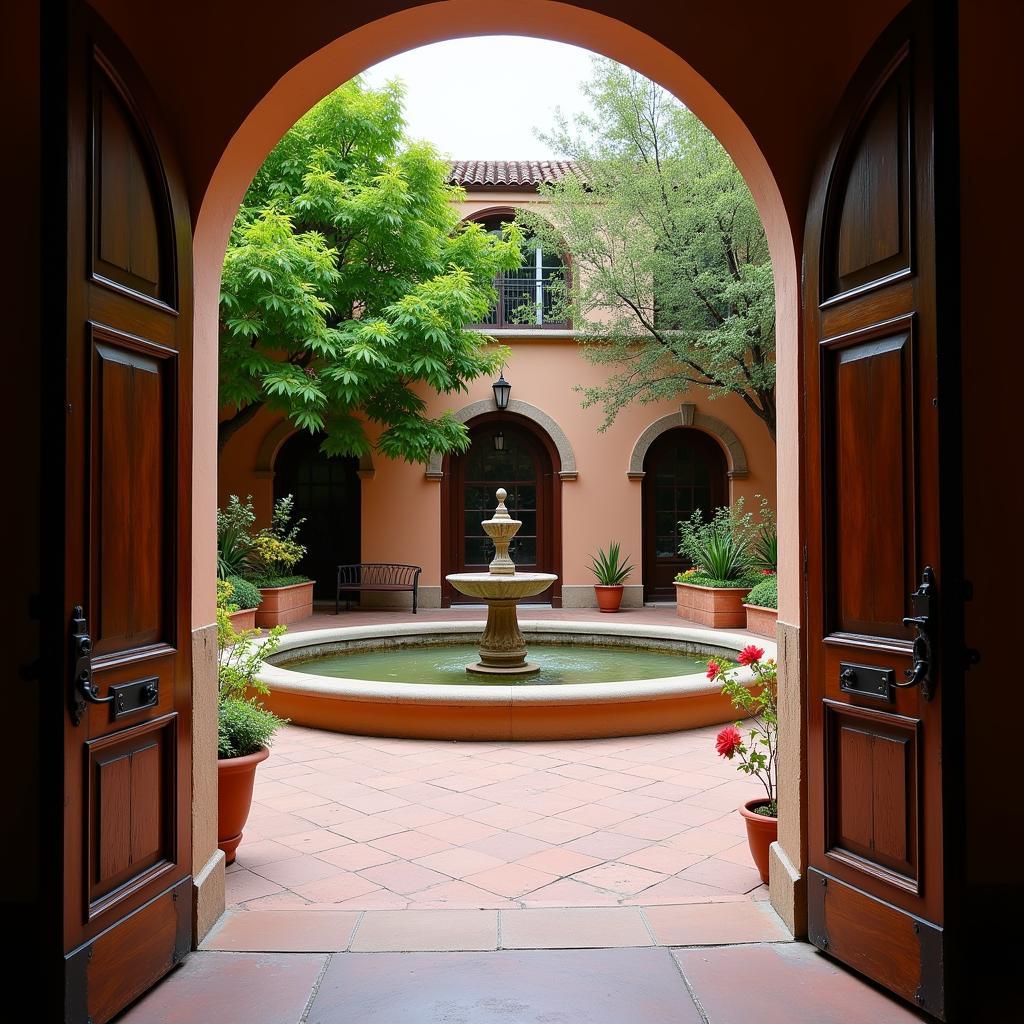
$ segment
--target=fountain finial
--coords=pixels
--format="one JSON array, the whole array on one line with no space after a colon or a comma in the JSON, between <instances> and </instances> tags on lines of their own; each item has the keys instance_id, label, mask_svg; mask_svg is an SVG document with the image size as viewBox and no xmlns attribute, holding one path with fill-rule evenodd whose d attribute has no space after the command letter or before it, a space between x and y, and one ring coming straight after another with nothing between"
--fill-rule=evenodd
<instances>
[{"instance_id":1,"label":"fountain finial","mask_svg":"<svg viewBox=\"0 0 1024 1024\"><path fill-rule=\"evenodd\" d=\"M498 505L491 519L483 521L481 525L495 545L495 556L489 566L489 574L494 575L515 575L515 566L508 554L509 543L521 527L521 521L512 519L505 504L507 492L503 487L496 491Z\"/></svg>"}]
</instances>

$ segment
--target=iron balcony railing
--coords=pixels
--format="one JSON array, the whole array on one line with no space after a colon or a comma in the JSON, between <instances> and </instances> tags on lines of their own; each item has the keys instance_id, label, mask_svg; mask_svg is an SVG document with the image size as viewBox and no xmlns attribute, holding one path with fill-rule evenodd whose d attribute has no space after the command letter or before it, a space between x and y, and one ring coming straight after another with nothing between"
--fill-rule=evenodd
<instances>
[{"instance_id":1,"label":"iron balcony railing","mask_svg":"<svg viewBox=\"0 0 1024 1024\"><path fill-rule=\"evenodd\" d=\"M497 300L486 318L476 325L484 327L529 329L544 328L553 329L569 327L568 320L557 316L556 306L563 291L561 271L543 273L540 277L531 268L527 271L514 271L498 276L494 283L498 295Z\"/></svg>"}]
</instances>

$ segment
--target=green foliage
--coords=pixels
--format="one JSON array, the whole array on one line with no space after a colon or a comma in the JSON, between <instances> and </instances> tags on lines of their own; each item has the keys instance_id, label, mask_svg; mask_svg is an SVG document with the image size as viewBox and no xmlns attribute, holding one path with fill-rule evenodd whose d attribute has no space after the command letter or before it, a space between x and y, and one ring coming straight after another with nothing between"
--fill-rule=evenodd
<instances>
[{"instance_id":1,"label":"green foliage","mask_svg":"<svg viewBox=\"0 0 1024 1024\"><path fill-rule=\"evenodd\" d=\"M257 580L286 577L288 573L305 555L306 549L297 539L305 518L292 523L294 500L293 495L285 495L275 502L270 525L259 531L252 540L250 560L251 564L250 579ZM294 582L304 582L308 577L300 576ZM258 586L284 585L259 583Z\"/></svg>"},{"instance_id":2,"label":"green foliage","mask_svg":"<svg viewBox=\"0 0 1024 1024\"><path fill-rule=\"evenodd\" d=\"M404 142L401 87L368 88L357 78L341 86L300 119L276 146L254 178L235 221L223 268L220 307L220 400L236 412L220 424L221 446L264 405L283 413L300 429L326 433L322 448L331 455L364 455L371 447L365 429L368 420L382 427L377 447L387 457L427 463L433 452L463 451L469 446L466 428L449 414L428 418L421 386L446 394L466 391L466 382L497 370L507 353L464 325L483 321L493 299L495 274L519 267L520 231L511 225L502 237L489 236L477 223L460 224L454 201L464 194L447 183L448 165L428 144Z\"/></svg>"},{"instance_id":3,"label":"green foliage","mask_svg":"<svg viewBox=\"0 0 1024 1024\"><path fill-rule=\"evenodd\" d=\"M628 556L622 557L620 553L620 542L611 542L607 551L599 548L597 554L591 557L591 569L600 585L607 586L620 586L632 575L633 567L628 560Z\"/></svg>"},{"instance_id":4,"label":"green foliage","mask_svg":"<svg viewBox=\"0 0 1024 1024\"><path fill-rule=\"evenodd\" d=\"M544 217L523 213L516 220L552 247L562 246L573 254L573 287L554 316L567 316L583 336L584 352L594 362L615 368L604 385L581 388L584 406L603 405L606 428L625 404L673 399L695 385L712 397L735 394L775 433L774 288L769 248L755 202L739 171L712 133L686 108L656 84L606 58L594 58L592 76L584 88L595 113L578 117L572 126L563 116L545 141L579 165L581 174L541 188L542 196L551 201Z\"/></svg>"},{"instance_id":5,"label":"green foliage","mask_svg":"<svg viewBox=\"0 0 1024 1024\"><path fill-rule=\"evenodd\" d=\"M755 529L752 514L745 511L745 503L742 497L732 506L724 506L716 509L710 521L705 521L702 510L696 509L689 519L680 523L681 538L679 552L688 558L701 576L717 582L737 586L751 575L750 541ZM698 582L693 577L685 582Z\"/></svg>"},{"instance_id":6,"label":"green foliage","mask_svg":"<svg viewBox=\"0 0 1024 1024\"><path fill-rule=\"evenodd\" d=\"M774 573L778 572L778 538L775 514L766 498L762 496L760 500L759 513L759 521L751 538L750 545L751 560L754 567Z\"/></svg>"},{"instance_id":7,"label":"green foliage","mask_svg":"<svg viewBox=\"0 0 1024 1024\"><path fill-rule=\"evenodd\" d=\"M217 510L216 522L217 534L217 567L218 577L222 580L242 575L252 568L251 552L252 544L251 532L255 519L251 494L243 503L236 494L231 495L225 508Z\"/></svg>"},{"instance_id":8,"label":"green foliage","mask_svg":"<svg viewBox=\"0 0 1024 1024\"><path fill-rule=\"evenodd\" d=\"M777 763L778 741L777 664L774 659L762 660L764 650L751 644L739 656L741 664L749 666L755 685L739 678L736 665L724 660L713 660L708 662L708 677L724 683L722 693L729 697L735 709L746 721L735 721L734 728L739 730L746 725L748 737L725 752L719 746L719 752L730 759L739 754L738 770L757 779L764 786L768 802L764 813L777 817Z\"/></svg>"},{"instance_id":9,"label":"green foliage","mask_svg":"<svg viewBox=\"0 0 1024 1024\"><path fill-rule=\"evenodd\" d=\"M218 585L218 605L217 612L219 701L218 706L218 756L222 758L246 756L269 744L275 731L286 722L262 706L258 698L270 692L258 677L264 661L277 649L286 630L285 626L275 627L263 638L258 630L236 631L231 623L227 604L231 596L231 585L222 580Z\"/></svg>"},{"instance_id":10,"label":"green foliage","mask_svg":"<svg viewBox=\"0 0 1024 1024\"><path fill-rule=\"evenodd\" d=\"M301 574L295 575L284 575L262 574L257 573L251 577L251 581L254 586L258 588L269 588L284 587L309 582L309 577Z\"/></svg>"},{"instance_id":11,"label":"green foliage","mask_svg":"<svg viewBox=\"0 0 1024 1024\"><path fill-rule=\"evenodd\" d=\"M234 589L230 600L241 610L255 609L260 605L262 598L258 588L250 581L238 576L231 576L226 581Z\"/></svg>"},{"instance_id":12,"label":"green foliage","mask_svg":"<svg viewBox=\"0 0 1024 1024\"><path fill-rule=\"evenodd\" d=\"M746 599L747 604L765 608L777 609L778 601L777 576L773 575L763 577L750 591Z\"/></svg>"},{"instance_id":13,"label":"green foliage","mask_svg":"<svg viewBox=\"0 0 1024 1024\"><path fill-rule=\"evenodd\" d=\"M761 576L748 573L733 580L715 578L699 572L678 573L674 582L684 583L717 589L740 588L751 588L760 581Z\"/></svg>"}]
</instances>

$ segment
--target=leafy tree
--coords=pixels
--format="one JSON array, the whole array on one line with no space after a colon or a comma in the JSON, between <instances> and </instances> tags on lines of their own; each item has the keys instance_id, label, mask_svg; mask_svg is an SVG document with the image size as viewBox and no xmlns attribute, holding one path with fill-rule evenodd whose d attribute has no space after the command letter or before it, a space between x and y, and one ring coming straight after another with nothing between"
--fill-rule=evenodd
<instances>
[{"instance_id":1,"label":"leafy tree","mask_svg":"<svg viewBox=\"0 0 1024 1024\"><path fill-rule=\"evenodd\" d=\"M529 213L517 214L517 222L541 237L546 246L568 249L573 259L572 289L563 288L563 313L572 319L591 361L617 368L602 386L582 388L584 406L603 404L606 428L625 404L674 398L696 385L713 397L737 394L775 436L774 297L772 271L766 238L753 198L736 166L709 130L690 112L656 84L611 60L595 57L591 79L583 86L594 113L578 117L572 125L560 116L553 131L539 137L577 164L578 172L541 189L550 203L544 219Z\"/></svg>"},{"instance_id":2,"label":"leafy tree","mask_svg":"<svg viewBox=\"0 0 1024 1024\"><path fill-rule=\"evenodd\" d=\"M511 226L502 237L490 236L475 224L461 225L453 201L463 194L447 183L448 166L428 144L405 144L401 86L395 83L374 91L355 78L335 91L297 122L272 151L252 182L236 219L224 263L220 304L220 400L234 413L220 422L220 447L263 406L281 411L300 429L325 433L324 450L331 454L361 455L369 451L366 420L383 426L377 447L387 457L426 462L434 451L464 450L469 444L465 427L449 415L428 418L422 391L449 393L465 390L466 382L497 369L505 354L465 325L483 320L494 298L494 275L520 265L519 231Z\"/></svg>"}]
</instances>

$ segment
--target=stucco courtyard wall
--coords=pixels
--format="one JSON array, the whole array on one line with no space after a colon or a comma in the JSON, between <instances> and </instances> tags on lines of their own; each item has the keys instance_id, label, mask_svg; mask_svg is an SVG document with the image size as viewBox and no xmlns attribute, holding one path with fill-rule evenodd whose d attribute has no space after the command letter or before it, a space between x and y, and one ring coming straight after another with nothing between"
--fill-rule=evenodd
<instances>
[{"instance_id":1,"label":"stucco courtyard wall","mask_svg":"<svg viewBox=\"0 0 1024 1024\"><path fill-rule=\"evenodd\" d=\"M606 378L609 368L589 363L576 340L517 333L515 337L501 339L512 351L504 369L515 400L525 402L551 417L563 430L575 456L578 477L562 482L562 573L564 586L589 588L593 581L588 566L591 553L617 539L638 570L629 583L638 588L642 585L642 481L627 474L639 438L651 425L667 416L680 415L680 404L693 405L696 423L712 419L724 423L740 442L746 457L747 474L729 475L730 501L745 497L749 507L756 508L756 495L765 495L774 507L776 498L775 446L765 425L735 396L713 399L697 388L673 401L629 405L603 433L601 407L583 409L575 386L599 384ZM427 477L424 466L386 459L374 453L372 472L362 473L361 494L362 531L361 560L409 562L423 566L421 581L428 604L441 581L440 541L443 515L440 482ZM221 504L230 493L252 494L260 524L268 520L273 498L272 449L288 436L280 416L263 412L234 436L222 454L218 485ZM466 394L455 396L424 394L430 416L455 411L481 401L494 405L490 378L474 381ZM572 600L589 602L593 594L578 591ZM733 457L723 449L730 471Z\"/></svg>"}]
</instances>

